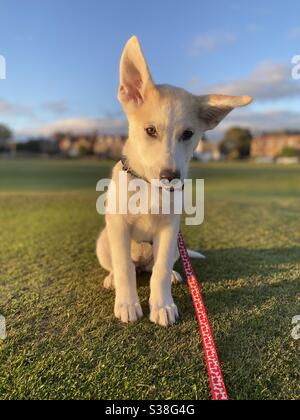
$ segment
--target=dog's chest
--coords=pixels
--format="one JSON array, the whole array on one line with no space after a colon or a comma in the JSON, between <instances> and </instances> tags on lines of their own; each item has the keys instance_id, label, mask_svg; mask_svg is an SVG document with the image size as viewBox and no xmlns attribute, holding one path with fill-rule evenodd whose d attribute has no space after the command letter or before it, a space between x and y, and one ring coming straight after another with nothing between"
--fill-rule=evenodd
<instances>
[{"instance_id":1,"label":"dog's chest","mask_svg":"<svg viewBox=\"0 0 300 420\"><path fill-rule=\"evenodd\" d=\"M131 231L132 239L138 242L152 242L154 235L158 228L159 221L161 216L149 215L128 215L129 220L128 221L131 226Z\"/></svg>"}]
</instances>

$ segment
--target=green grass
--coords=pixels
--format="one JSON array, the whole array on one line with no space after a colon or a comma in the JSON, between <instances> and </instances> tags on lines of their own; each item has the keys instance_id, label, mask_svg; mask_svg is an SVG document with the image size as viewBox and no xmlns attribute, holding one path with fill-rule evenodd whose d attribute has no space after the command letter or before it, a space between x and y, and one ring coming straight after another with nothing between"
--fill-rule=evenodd
<instances>
[{"instance_id":1,"label":"green grass","mask_svg":"<svg viewBox=\"0 0 300 420\"><path fill-rule=\"evenodd\" d=\"M174 287L174 296L182 315L179 325L166 329L151 325L148 319L149 276L139 277L139 293L145 316L139 323L123 326L113 318L113 293L101 288L105 273L98 265L95 255L95 242L104 220L94 209L97 197L95 186L98 179L109 174L111 164L94 161L36 161L0 160L0 313L6 316L8 338L0 343L0 399L86 399L90 398L113 399L209 399L210 393L198 329L190 296L186 285ZM260 166L245 164L192 165L193 176L206 179L206 221L200 228L183 227L188 246L206 253L207 261L193 263L203 288L204 296L223 367L225 379L231 399L300 399L300 379L299 344L291 338L291 319L300 313L300 167Z\"/></svg>"}]
</instances>

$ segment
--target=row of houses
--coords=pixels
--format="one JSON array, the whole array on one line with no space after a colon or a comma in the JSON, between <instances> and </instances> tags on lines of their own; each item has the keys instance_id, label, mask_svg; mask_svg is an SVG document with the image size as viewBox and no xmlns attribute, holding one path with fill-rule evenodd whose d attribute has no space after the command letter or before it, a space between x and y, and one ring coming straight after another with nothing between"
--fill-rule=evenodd
<instances>
[{"instance_id":1,"label":"row of houses","mask_svg":"<svg viewBox=\"0 0 300 420\"><path fill-rule=\"evenodd\" d=\"M250 158L255 161L270 162L275 161L291 163L300 161L300 133L276 132L274 133L266 133L253 138L251 142L250 153ZM222 155L220 145L208 142L200 142L195 152L194 158L203 161L216 161L226 159L226 156ZM287 155L283 152L288 152Z\"/></svg>"},{"instance_id":2,"label":"row of houses","mask_svg":"<svg viewBox=\"0 0 300 420\"><path fill-rule=\"evenodd\" d=\"M66 135L61 135L59 134L54 137L54 140L57 145L59 152L65 156L72 157L77 157L89 155L94 155L102 158L113 159L117 159L121 156L123 147L127 137L120 135L88 135L84 136Z\"/></svg>"},{"instance_id":3,"label":"row of houses","mask_svg":"<svg viewBox=\"0 0 300 420\"><path fill-rule=\"evenodd\" d=\"M278 133L270 133L264 134L253 139L251 145L251 158L258 160L261 159L268 159L273 160L280 156L284 150L295 150L295 157L297 160L297 152L300 156L300 133L276 132Z\"/></svg>"},{"instance_id":4,"label":"row of houses","mask_svg":"<svg viewBox=\"0 0 300 420\"><path fill-rule=\"evenodd\" d=\"M0 154L10 156L14 155L28 157L37 155L48 156L54 156L59 155L63 157L75 158L93 155L105 159L119 159L122 154L123 147L126 140L126 136L116 135L100 135L94 134L88 135L56 134L52 137L48 138L34 138L23 141L15 142L11 140L2 144L2 149L0 141Z\"/></svg>"}]
</instances>

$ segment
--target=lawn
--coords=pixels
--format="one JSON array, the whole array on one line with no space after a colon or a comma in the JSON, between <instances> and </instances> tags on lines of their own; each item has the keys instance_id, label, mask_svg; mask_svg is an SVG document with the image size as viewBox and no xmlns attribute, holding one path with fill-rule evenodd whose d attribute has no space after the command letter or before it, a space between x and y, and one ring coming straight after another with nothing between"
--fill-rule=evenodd
<instances>
[{"instance_id":1,"label":"lawn","mask_svg":"<svg viewBox=\"0 0 300 420\"><path fill-rule=\"evenodd\" d=\"M139 277L139 293L145 316L139 323L123 326L113 318L114 294L101 288L105 273L99 266L95 256L95 243L98 233L103 226L103 218L96 214L95 206L97 195L95 188L97 180L110 173L111 164L98 161L0 160L0 313L6 317L8 338L0 343L0 399L210 399L210 394L198 328L188 288L185 284L174 287L174 296L181 312L181 320L176 326L165 329L152 325L148 319L149 276ZM299 343L291 338L293 316L300 315L300 167L263 166L248 164L203 164L193 163L192 176L206 179L206 222L198 228L182 227L189 246L206 254L207 260L193 263L201 283L219 353L230 398L235 399L300 399L300 372Z\"/></svg>"}]
</instances>

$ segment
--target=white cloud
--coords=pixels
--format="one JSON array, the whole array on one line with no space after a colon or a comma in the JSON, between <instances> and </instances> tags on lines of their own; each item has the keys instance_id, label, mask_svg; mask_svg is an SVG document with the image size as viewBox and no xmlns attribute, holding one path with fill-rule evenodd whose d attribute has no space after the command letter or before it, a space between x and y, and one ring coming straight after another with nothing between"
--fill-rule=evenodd
<instances>
[{"instance_id":1,"label":"white cloud","mask_svg":"<svg viewBox=\"0 0 300 420\"><path fill-rule=\"evenodd\" d=\"M291 109L284 109L280 108L280 100L294 100L300 97L300 82L292 79L291 74L291 68L282 64L274 63L269 61L261 63L244 79L221 83L210 86L201 86L201 93L214 93L234 95L250 95L254 97L254 105L243 109L234 110L215 131L209 133L209 137L213 139L219 139L226 129L234 125L250 128L254 132L281 130L287 129L294 130L300 130L300 113L295 106L295 102L291 105ZM260 109L258 110L255 104L260 104ZM200 90L197 85L198 94ZM196 81L193 82L196 87ZM277 103L272 106L271 103Z\"/></svg>"},{"instance_id":2,"label":"white cloud","mask_svg":"<svg viewBox=\"0 0 300 420\"><path fill-rule=\"evenodd\" d=\"M237 80L227 83L222 83L208 87L211 92L216 92L224 94L241 95L247 94L253 96L256 101L278 100L282 99L300 97L300 82L292 79L291 74L291 68L282 64L279 64L271 62L264 62L259 64L249 76L241 80Z\"/></svg>"},{"instance_id":3,"label":"white cloud","mask_svg":"<svg viewBox=\"0 0 300 420\"><path fill-rule=\"evenodd\" d=\"M259 111L248 111L242 112L235 116L234 115L228 120L228 124L239 124L250 126L253 130L264 131L285 130L283 129L294 130L300 130L300 112L287 110L271 110Z\"/></svg>"},{"instance_id":4,"label":"white cloud","mask_svg":"<svg viewBox=\"0 0 300 420\"><path fill-rule=\"evenodd\" d=\"M192 56L196 57L204 53L212 52L224 47L232 45L236 42L236 36L231 33L227 32L225 33L216 33L204 34L196 36L192 42L189 51Z\"/></svg>"},{"instance_id":5,"label":"white cloud","mask_svg":"<svg viewBox=\"0 0 300 420\"><path fill-rule=\"evenodd\" d=\"M224 131L233 126L249 128L254 134L266 131L296 130L300 130L300 112L285 110L277 110L269 109L262 111L252 111L246 108L244 109L236 110L231 113L214 132L209 132L208 136L213 139L220 139L222 136Z\"/></svg>"},{"instance_id":6,"label":"white cloud","mask_svg":"<svg viewBox=\"0 0 300 420\"><path fill-rule=\"evenodd\" d=\"M76 134L83 134L90 133L96 131L100 133L109 134L126 134L127 130L127 124L125 120L121 119L100 118L82 117L76 118L69 118L56 121L48 124L42 125L38 127L20 130L16 133L18 137L24 136L43 136L47 137L57 132L70 132Z\"/></svg>"}]
</instances>

